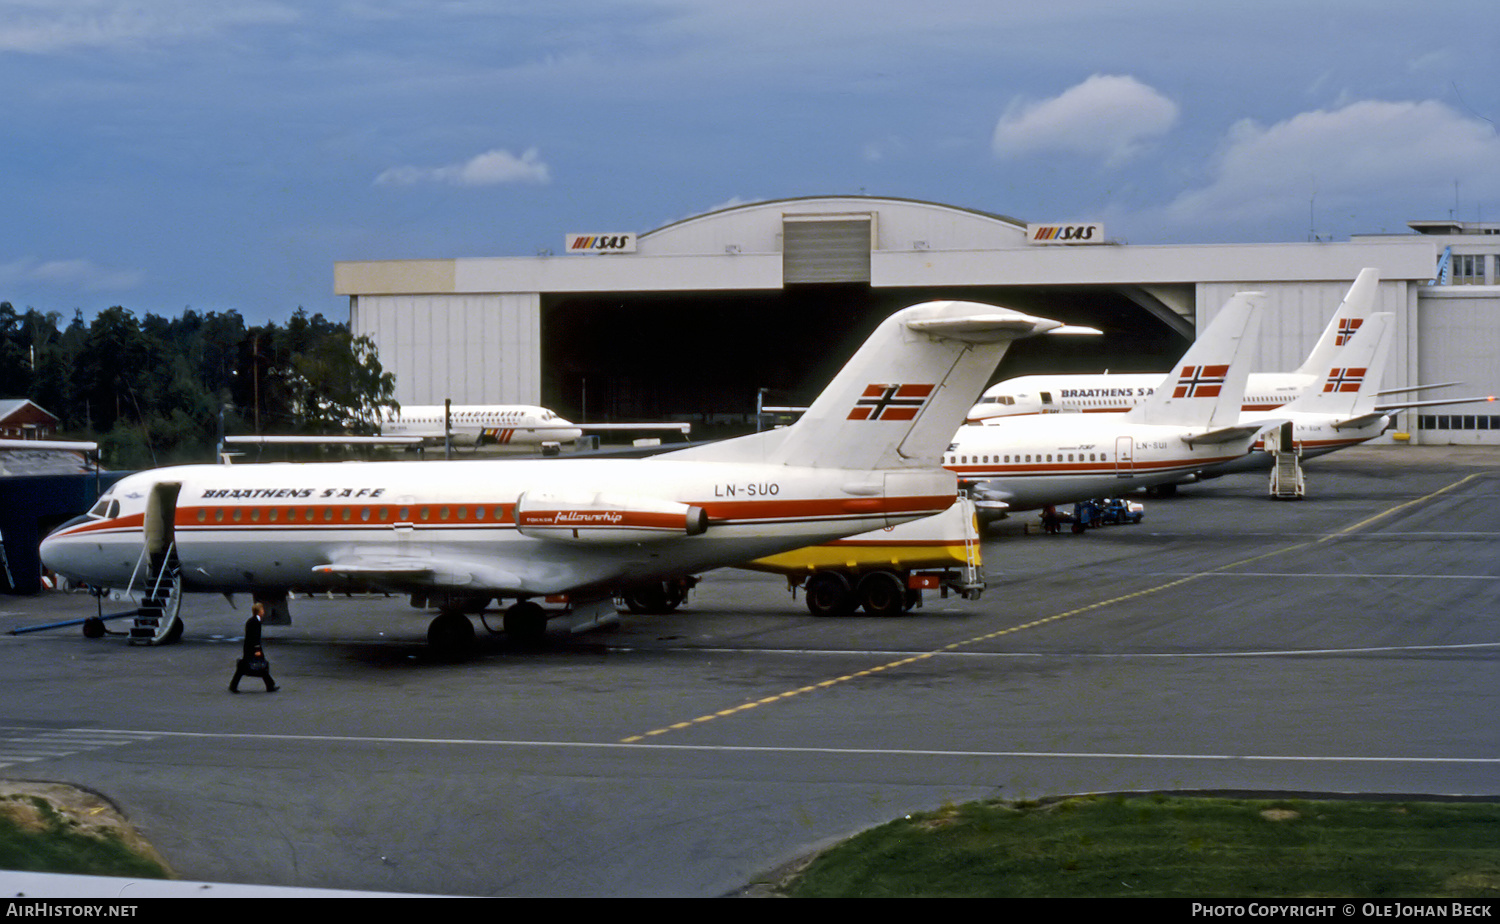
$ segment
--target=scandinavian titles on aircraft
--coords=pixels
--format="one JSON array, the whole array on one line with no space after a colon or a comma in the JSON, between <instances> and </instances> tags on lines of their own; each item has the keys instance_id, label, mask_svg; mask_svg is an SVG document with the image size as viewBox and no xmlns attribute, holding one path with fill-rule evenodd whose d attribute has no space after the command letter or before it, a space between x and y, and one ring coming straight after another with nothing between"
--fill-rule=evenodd
<instances>
[{"instance_id":1,"label":"scandinavian titles on aircraft","mask_svg":"<svg viewBox=\"0 0 1500 924\"><path fill-rule=\"evenodd\" d=\"M205 489L200 496L205 499L273 499L296 498L375 498L384 495L386 488L328 488L320 490L315 488L238 488L234 489Z\"/></svg>"}]
</instances>

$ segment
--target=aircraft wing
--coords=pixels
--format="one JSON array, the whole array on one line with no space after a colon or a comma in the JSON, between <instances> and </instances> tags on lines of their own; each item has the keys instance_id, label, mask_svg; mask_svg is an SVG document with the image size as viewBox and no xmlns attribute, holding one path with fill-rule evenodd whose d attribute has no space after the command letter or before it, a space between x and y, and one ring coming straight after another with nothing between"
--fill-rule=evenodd
<instances>
[{"instance_id":1,"label":"aircraft wing","mask_svg":"<svg viewBox=\"0 0 1500 924\"><path fill-rule=\"evenodd\" d=\"M1426 401L1408 402L1391 405L1376 405L1376 412L1386 413L1415 408L1443 406L1461 404L1491 402L1497 401L1495 395L1462 398L1444 399L1435 399Z\"/></svg>"},{"instance_id":2,"label":"aircraft wing","mask_svg":"<svg viewBox=\"0 0 1500 924\"><path fill-rule=\"evenodd\" d=\"M1382 390L1376 392L1376 396L1384 396L1409 392L1438 389L1463 384L1463 382L1455 381L1456 382L1437 383L1426 385L1420 385Z\"/></svg>"},{"instance_id":3,"label":"aircraft wing","mask_svg":"<svg viewBox=\"0 0 1500 924\"><path fill-rule=\"evenodd\" d=\"M676 431L685 435L691 432L691 422L660 422L658 423L580 423L570 425L569 429L578 429L586 431L641 431L645 432L658 431ZM550 428L542 427L535 427L530 429L544 430Z\"/></svg>"},{"instance_id":4,"label":"aircraft wing","mask_svg":"<svg viewBox=\"0 0 1500 924\"><path fill-rule=\"evenodd\" d=\"M1284 424L1287 420L1280 418L1270 418L1212 430L1205 433L1193 435L1184 435L1181 439L1190 446L1205 444L1215 445L1249 440L1266 429Z\"/></svg>"}]
</instances>

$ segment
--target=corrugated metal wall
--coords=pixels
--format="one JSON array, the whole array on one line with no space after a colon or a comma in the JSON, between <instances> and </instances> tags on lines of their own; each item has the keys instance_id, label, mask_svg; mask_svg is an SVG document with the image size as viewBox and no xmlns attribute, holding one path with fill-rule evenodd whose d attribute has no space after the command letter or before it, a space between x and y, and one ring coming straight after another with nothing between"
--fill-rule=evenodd
<instances>
[{"instance_id":1,"label":"corrugated metal wall","mask_svg":"<svg viewBox=\"0 0 1500 924\"><path fill-rule=\"evenodd\" d=\"M397 400L404 404L440 404L447 397L458 403L509 404L537 404L540 400L540 295L533 293L482 295L397 295L355 296L351 308L355 334L368 336L375 341L384 370L396 373Z\"/></svg>"},{"instance_id":2,"label":"corrugated metal wall","mask_svg":"<svg viewBox=\"0 0 1500 924\"><path fill-rule=\"evenodd\" d=\"M1430 383L1460 381L1462 385L1413 395L1416 399L1500 394L1500 364L1496 363L1495 310L1493 297L1466 294L1460 286L1420 288L1418 299L1419 335L1417 363L1421 382ZM1424 444L1500 445L1500 410L1494 402L1425 409L1407 412L1413 422L1423 425L1412 434Z\"/></svg>"}]
</instances>

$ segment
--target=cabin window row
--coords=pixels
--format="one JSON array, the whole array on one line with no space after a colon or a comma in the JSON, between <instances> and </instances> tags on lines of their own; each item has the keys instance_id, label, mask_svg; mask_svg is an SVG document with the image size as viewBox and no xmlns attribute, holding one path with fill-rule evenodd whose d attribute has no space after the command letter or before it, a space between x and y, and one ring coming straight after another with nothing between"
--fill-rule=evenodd
<instances>
[{"instance_id":1,"label":"cabin window row","mask_svg":"<svg viewBox=\"0 0 1500 924\"><path fill-rule=\"evenodd\" d=\"M1109 462L1109 454L1093 452L1087 453L1059 453L1041 454L987 454L969 455L949 454L944 464L1022 464L1036 462Z\"/></svg>"},{"instance_id":2,"label":"cabin window row","mask_svg":"<svg viewBox=\"0 0 1500 924\"><path fill-rule=\"evenodd\" d=\"M360 522L394 523L411 522L486 522L507 522L506 507L495 505L424 506L375 507L240 507L198 508L196 518L199 523L280 523L294 524L305 523Z\"/></svg>"}]
</instances>

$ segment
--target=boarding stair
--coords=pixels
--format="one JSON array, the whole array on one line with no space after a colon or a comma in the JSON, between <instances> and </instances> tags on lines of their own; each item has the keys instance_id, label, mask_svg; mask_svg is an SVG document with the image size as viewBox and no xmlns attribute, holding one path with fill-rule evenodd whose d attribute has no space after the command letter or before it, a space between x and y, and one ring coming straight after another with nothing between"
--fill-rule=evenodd
<instances>
[{"instance_id":1,"label":"boarding stair","mask_svg":"<svg viewBox=\"0 0 1500 924\"><path fill-rule=\"evenodd\" d=\"M1290 500L1302 499L1305 494L1305 481L1301 465L1301 452L1293 437L1293 425L1288 422L1275 429L1267 432L1265 436L1265 447L1272 460L1269 489L1269 494L1273 499Z\"/></svg>"},{"instance_id":2,"label":"boarding stair","mask_svg":"<svg viewBox=\"0 0 1500 924\"><path fill-rule=\"evenodd\" d=\"M149 554L142 598L129 633L129 643L133 645L154 645L172 643L180 637L182 630L180 614L182 590L181 571L174 542L163 552Z\"/></svg>"}]
</instances>

